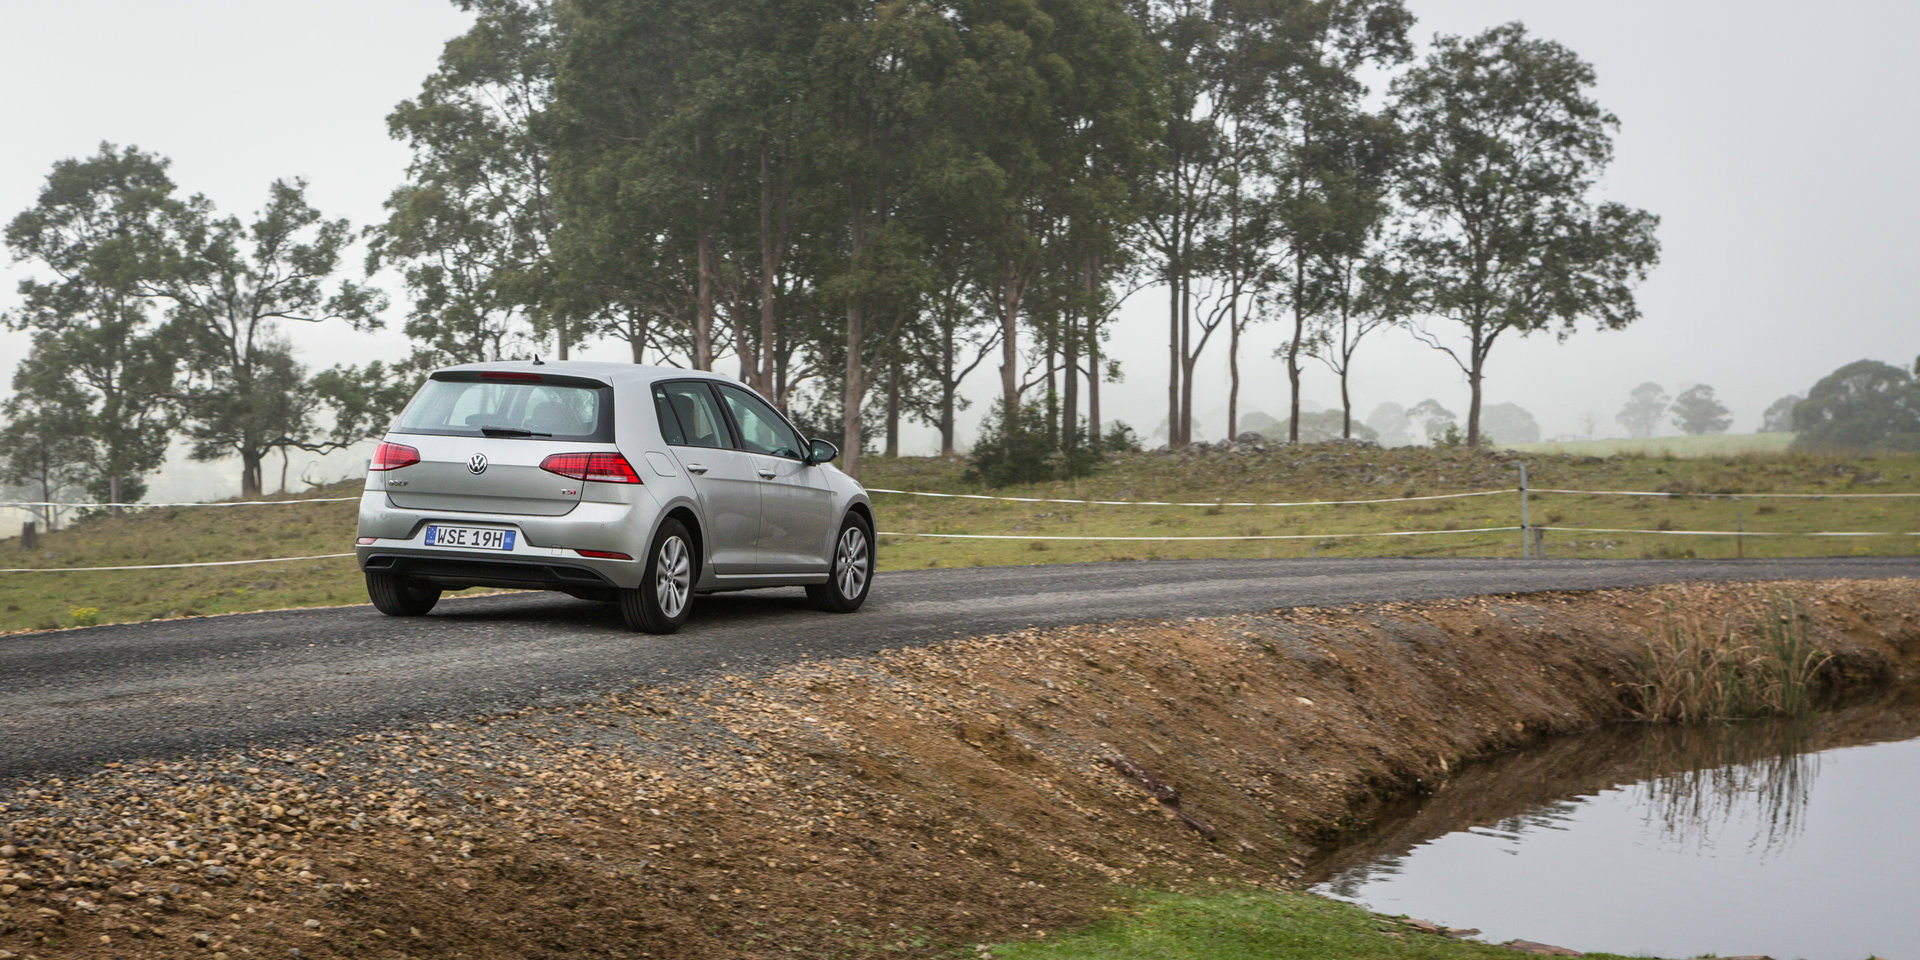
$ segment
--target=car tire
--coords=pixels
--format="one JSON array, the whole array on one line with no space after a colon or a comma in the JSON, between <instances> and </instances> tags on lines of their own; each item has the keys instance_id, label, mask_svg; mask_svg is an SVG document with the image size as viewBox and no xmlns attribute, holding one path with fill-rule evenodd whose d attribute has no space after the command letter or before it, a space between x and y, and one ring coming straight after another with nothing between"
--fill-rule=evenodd
<instances>
[{"instance_id":1,"label":"car tire","mask_svg":"<svg viewBox=\"0 0 1920 960\"><path fill-rule=\"evenodd\" d=\"M856 611L862 606L871 588L875 563L873 532L870 524L860 513L848 513L835 540L827 584L807 585L806 590L811 605L823 611L845 613Z\"/></svg>"},{"instance_id":2,"label":"car tire","mask_svg":"<svg viewBox=\"0 0 1920 960\"><path fill-rule=\"evenodd\" d=\"M618 602L624 623L631 630L655 634L669 634L677 631L687 619L692 605L693 587L698 577L698 564L691 537L683 523L669 518L662 523L650 547L641 584L638 588L620 590Z\"/></svg>"},{"instance_id":3,"label":"car tire","mask_svg":"<svg viewBox=\"0 0 1920 960\"><path fill-rule=\"evenodd\" d=\"M441 588L387 572L369 571L364 574L368 593L373 604L384 615L400 617L415 617L427 614L436 604L442 592Z\"/></svg>"}]
</instances>

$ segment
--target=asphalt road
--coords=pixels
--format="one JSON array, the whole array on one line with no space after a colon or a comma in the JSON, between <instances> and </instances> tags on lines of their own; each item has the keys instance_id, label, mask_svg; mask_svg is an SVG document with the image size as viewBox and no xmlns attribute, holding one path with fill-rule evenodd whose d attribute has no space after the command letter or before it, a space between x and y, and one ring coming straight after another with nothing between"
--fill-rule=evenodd
<instances>
[{"instance_id":1,"label":"asphalt road","mask_svg":"<svg viewBox=\"0 0 1920 960\"><path fill-rule=\"evenodd\" d=\"M798 588L703 597L682 632L662 638L625 632L613 607L541 592L445 601L426 619L388 619L367 606L229 616L0 637L0 782L85 769L108 760L179 756L238 746L317 740L366 729L573 701L643 682L687 679L719 670L748 673L807 658L855 656L890 647L1046 625L1254 613L1289 607L1635 586L1684 581L1920 577L1920 558L1850 558L1772 561L1252 560L1165 561L900 572L879 574L867 606L852 616L809 611Z\"/></svg>"}]
</instances>

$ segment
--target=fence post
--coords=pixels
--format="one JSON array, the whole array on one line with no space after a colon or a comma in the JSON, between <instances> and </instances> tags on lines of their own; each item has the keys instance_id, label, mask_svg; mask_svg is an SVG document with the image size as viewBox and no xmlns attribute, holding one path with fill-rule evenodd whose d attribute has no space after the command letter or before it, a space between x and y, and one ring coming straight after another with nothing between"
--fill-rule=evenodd
<instances>
[{"instance_id":1,"label":"fence post","mask_svg":"<svg viewBox=\"0 0 1920 960\"><path fill-rule=\"evenodd\" d=\"M36 540L37 526L35 522L28 521L23 523L21 535L21 546L23 550L33 550L36 546Z\"/></svg>"},{"instance_id":2,"label":"fence post","mask_svg":"<svg viewBox=\"0 0 1920 960\"><path fill-rule=\"evenodd\" d=\"M1523 462L1518 465L1520 477L1520 487L1521 536L1523 552L1523 558L1531 558L1534 554L1530 535L1531 531L1529 520L1529 502L1527 468L1527 464Z\"/></svg>"},{"instance_id":3,"label":"fence post","mask_svg":"<svg viewBox=\"0 0 1920 960\"><path fill-rule=\"evenodd\" d=\"M1740 534L1743 534L1743 519L1740 513L1736 511L1736 558L1744 559L1744 537Z\"/></svg>"}]
</instances>

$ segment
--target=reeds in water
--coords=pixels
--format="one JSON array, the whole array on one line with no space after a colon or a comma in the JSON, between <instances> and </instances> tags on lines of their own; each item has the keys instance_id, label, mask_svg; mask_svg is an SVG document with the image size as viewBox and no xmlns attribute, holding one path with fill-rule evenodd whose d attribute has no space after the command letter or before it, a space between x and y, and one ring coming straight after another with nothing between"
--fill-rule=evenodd
<instances>
[{"instance_id":1,"label":"reeds in water","mask_svg":"<svg viewBox=\"0 0 1920 960\"><path fill-rule=\"evenodd\" d=\"M1805 618L1790 597L1775 595L1766 607L1727 616L1716 629L1683 620L1669 607L1663 631L1650 637L1641 661L1641 680L1632 687L1630 698L1638 719L1654 722L1696 722L1772 716L1800 717L1812 711L1814 694L1832 657L1808 638Z\"/></svg>"}]
</instances>

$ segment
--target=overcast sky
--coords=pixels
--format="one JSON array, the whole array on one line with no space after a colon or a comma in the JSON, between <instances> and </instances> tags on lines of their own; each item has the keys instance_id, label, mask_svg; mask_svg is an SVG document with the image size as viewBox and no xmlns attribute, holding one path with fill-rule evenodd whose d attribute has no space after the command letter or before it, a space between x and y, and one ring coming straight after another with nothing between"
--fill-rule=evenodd
<instances>
[{"instance_id":1,"label":"overcast sky","mask_svg":"<svg viewBox=\"0 0 1920 960\"><path fill-rule=\"evenodd\" d=\"M1890 0L1844 0L1823 4L1716 0L1410 0L1422 46L1435 32L1470 33L1518 18L1536 35L1565 43L1597 67L1597 99L1623 121L1602 196L1659 213L1663 261L1639 293L1644 320L1628 331L1501 342L1489 361L1488 402L1517 402L1535 412L1548 436L1581 433L1583 414L1595 414L1602 435L1621 433L1613 417L1633 385L1652 379L1674 393L1693 383L1710 383L1735 415L1734 431L1752 431L1769 402L1863 356L1909 366L1920 351L1920 319L1910 287L1920 252L1920 194L1913 186L1920 62L1908 48L1920 29L1920 4ZM386 137L385 116L396 102L415 93L444 43L470 20L443 0L0 0L0 218L30 207L53 161L92 154L102 140L165 154L182 191L206 193L223 212L251 212L275 177L307 177L312 201L325 213L371 223L404 169L406 150ZM1400 333L1363 347L1354 378L1358 415L1386 400L1411 405L1431 396L1464 416L1466 387L1451 361ZM1148 432L1165 417L1164 299L1147 290L1128 307L1111 347L1128 379L1107 391L1106 410ZM405 353L403 337L322 327L289 330L310 367ZM1285 411L1284 369L1271 355L1278 330L1258 331L1244 354L1242 410ZM1209 345L1196 407L1209 440L1224 430L1225 344ZM1317 366L1310 371L1306 396L1324 406L1338 403L1333 378ZM0 376L9 373L27 346L23 335L0 333ZM0 309L14 305L19 270L0 268ZM583 350L587 357L624 358L623 344ZM973 392L988 396L998 379L983 369Z\"/></svg>"}]
</instances>

